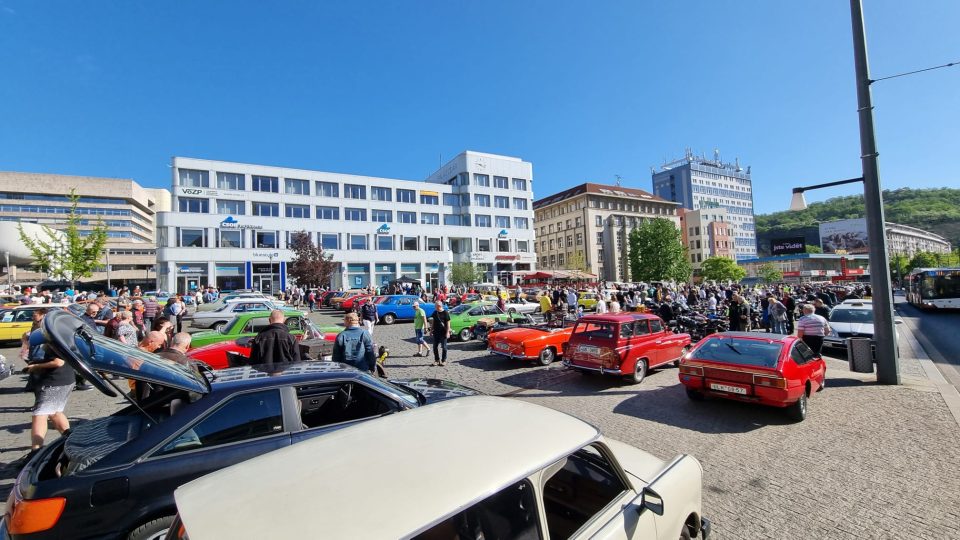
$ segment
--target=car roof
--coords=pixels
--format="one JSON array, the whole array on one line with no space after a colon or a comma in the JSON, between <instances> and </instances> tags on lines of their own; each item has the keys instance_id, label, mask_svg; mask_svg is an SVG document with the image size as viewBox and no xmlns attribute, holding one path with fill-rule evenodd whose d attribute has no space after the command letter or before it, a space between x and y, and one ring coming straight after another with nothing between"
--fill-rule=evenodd
<instances>
[{"instance_id":1,"label":"car roof","mask_svg":"<svg viewBox=\"0 0 960 540\"><path fill-rule=\"evenodd\" d=\"M758 332L748 332L726 331L707 335L704 339L715 338L727 338L750 339L760 341L777 342L784 343L790 340L793 336L789 335Z\"/></svg>"},{"instance_id":2,"label":"car roof","mask_svg":"<svg viewBox=\"0 0 960 540\"><path fill-rule=\"evenodd\" d=\"M579 321L592 322L621 322L645 319L659 319L657 315L635 312L621 312L623 313L610 314L612 313L587 315L579 319Z\"/></svg>"},{"instance_id":3,"label":"car roof","mask_svg":"<svg viewBox=\"0 0 960 540\"><path fill-rule=\"evenodd\" d=\"M359 379L361 372L346 364L331 362L313 361L309 362L279 363L271 366L266 365L235 367L215 371L216 377L211 384L213 393L226 390L233 392L240 388L267 386L271 386L277 383L284 385L321 382L328 379Z\"/></svg>"},{"instance_id":4,"label":"car roof","mask_svg":"<svg viewBox=\"0 0 960 540\"><path fill-rule=\"evenodd\" d=\"M178 488L174 494L185 529L193 540L239 537L302 537L305 524L320 529L327 538L398 538L412 536L445 517L554 462L599 438L598 429L567 414L515 399L475 396L451 400L372 420L287 447L213 473ZM378 504L373 512L367 502L371 496L386 497L390 504Z\"/></svg>"},{"instance_id":5,"label":"car roof","mask_svg":"<svg viewBox=\"0 0 960 540\"><path fill-rule=\"evenodd\" d=\"M872 303L868 301L866 302L849 301L845 301L844 303L839 304L832 309L837 310L872 310Z\"/></svg>"}]
</instances>

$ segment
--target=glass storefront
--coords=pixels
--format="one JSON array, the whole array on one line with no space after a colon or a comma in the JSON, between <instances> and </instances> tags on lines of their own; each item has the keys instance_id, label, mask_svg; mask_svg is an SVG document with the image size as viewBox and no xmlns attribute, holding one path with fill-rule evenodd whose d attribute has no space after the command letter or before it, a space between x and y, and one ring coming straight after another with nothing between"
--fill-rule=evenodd
<instances>
[{"instance_id":1,"label":"glass storefront","mask_svg":"<svg viewBox=\"0 0 960 540\"><path fill-rule=\"evenodd\" d=\"M281 270L279 261L272 263L252 263L252 289L265 293L272 294L280 289L280 274Z\"/></svg>"},{"instance_id":2,"label":"glass storefront","mask_svg":"<svg viewBox=\"0 0 960 540\"><path fill-rule=\"evenodd\" d=\"M388 285L390 281L394 280L397 276L396 271L396 264L382 263L375 263L376 280L375 283L378 287L382 287Z\"/></svg>"},{"instance_id":3,"label":"glass storefront","mask_svg":"<svg viewBox=\"0 0 960 540\"><path fill-rule=\"evenodd\" d=\"M361 263L359 264L347 264L347 282L345 285L345 289L353 289L367 287L370 283L369 265Z\"/></svg>"},{"instance_id":4,"label":"glass storefront","mask_svg":"<svg viewBox=\"0 0 960 540\"><path fill-rule=\"evenodd\" d=\"M216 263L216 287L223 291L230 291L245 288L245 284L244 267L243 263Z\"/></svg>"},{"instance_id":5,"label":"glass storefront","mask_svg":"<svg viewBox=\"0 0 960 540\"><path fill-rule=\"evenodd\" d=\"M419 279L421 274L420 264L416 263L402 263L400 266L400 271L401 275L412 277Z\"/></svg>"},{"instance_id":6,"label":"glass storefront","mask_svg":"<svg viewBox=\"0 0 960 540\"><path fill-rule=\"evenodd\" d=\"M436 291L440 284L440 265L437 263L426 263L426 279L427 291Z\"/></svg>"},{"instance_id":7,"label":"glass storefront","mask_svg":"<svg viewBox=\"0 0 960 540\"><path fill-rule=\"evenodd\" d=\"M201 288L206 286L208 280L206 263L176 263L177 282L176 293L188 293L195 292Z\"/></svg>"}]
</instances>

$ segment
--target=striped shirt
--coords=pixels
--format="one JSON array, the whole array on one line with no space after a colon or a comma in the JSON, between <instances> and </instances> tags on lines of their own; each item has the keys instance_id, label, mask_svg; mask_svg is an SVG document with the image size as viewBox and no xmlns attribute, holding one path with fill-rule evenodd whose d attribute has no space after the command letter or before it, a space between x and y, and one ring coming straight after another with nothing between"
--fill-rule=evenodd
<instances>
[{"instance_id":1,"label":"striped shirt","mask_svg":"<svg viewBox=\"0 0 960 540\"><path fill-rule=\"evenodd\" d=\"M806 336L825 336L827 331L828 323L826 319L819 315L815 314L803 315L797 322L797 333Z\"/></svg>"}]
</instances>

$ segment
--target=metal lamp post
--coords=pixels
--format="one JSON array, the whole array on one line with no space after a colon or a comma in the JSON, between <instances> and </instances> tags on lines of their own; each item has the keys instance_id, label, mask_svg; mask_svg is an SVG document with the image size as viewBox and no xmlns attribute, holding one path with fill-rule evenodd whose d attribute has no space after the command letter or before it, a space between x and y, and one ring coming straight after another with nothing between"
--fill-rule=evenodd
<instances>
[{"instance_id":1,"label":"metal lamp post","mask_svg":"<svg viewBox=\"0 0 960 540\"><path fill-rule=\"evenodd\" d=\"M269 271L270 279L270 294L275 296L275 292L273 286L274 282L274 278L273 261L275 254L272 252L268 254L270 266L270 273Z\"/></svg>"}]
</instances>

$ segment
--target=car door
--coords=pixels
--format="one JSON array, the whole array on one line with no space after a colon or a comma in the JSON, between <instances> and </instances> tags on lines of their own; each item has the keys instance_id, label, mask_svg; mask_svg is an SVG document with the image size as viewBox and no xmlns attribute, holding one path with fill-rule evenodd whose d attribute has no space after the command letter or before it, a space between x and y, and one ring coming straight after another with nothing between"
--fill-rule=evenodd
<instances>
[{"instance_id":1,"label":"car door","mask_svg":"<svg viewBox=\"0 0 960 540\"><path fill-rule=\"evenodd\" d=\"M802 380L809 380L811 383L811 390L815 391L821 386L825 376L825 367L823 362L816 361L816 355L803 341L797 341L791 349L790 359L795 364L797 372Z\"/></svg>"},{"instance_id":2,"label":"car door","mask_svg":"<svg viewBox=\"0 0 960 540\"><path fill-rule=\"evenodd\" d=\"M6 339L10 340L19 339L23 333L29 331L32 326L32 320L33 310L22 309L20 310L14 310L8 321L4 319L7 324L4 324L2 330L3 333L0 339Z\"/></svg>"},{"instance_id":3,"label":"car door","mask_svg":"<svg viewBox=\"0 0 960 540\"><path fill-rule=\"evenodd\" d=\"M375 418L395 413L405 409L394 397L386 395L372 386L360 382L355 379L324 381L314 384L303 384L287 389L291 398L295 400L298 424L292 435L292 442L295 443Z\"/></svg>"},{"instance_id":4,"label":"car door","mask_svg":"<svg viewBox=\"0 0 960 540\"><path fill-rule=\"evenodd\" d=\"M634 338L632 342L632 354L638 357L644 357L648 359L648 366L654 366L660 362L657 349L656 351L655 337L651 332L649 321L646 319L639 319L633 322L634 332Z\"/></svg>"},{"instance_id":5,"label":"car door","mask_svg":"<svg viewBox=\"0 0 960 540\"><path fill-rule=\"evenodd\" d=\"M620 323L617 331L616 352L621 359L620 369L625 373L632 372L635 368L635 363L639 357L639 349L636 345L635 324L634 322L625 321Z\"/></svg>"},{"instance_id":6,"label":"car door","mask_svg":"<svg viewBox=\"0 0 960 540\"><path fill-rule=\"evenodd\" d=\"M414 315L412 306L413 300L410 298L400 298L395 301L396 305L395 310L395 316L399 319L412 319Z\"/></svg>"},{"instance_id":7,"label":"car door","mask_svg":"<svg viewBox=\"0 0 960 540\"><path fill-rule=\"evenodd\" d=\"M679 350L673 354L675 346L673 342L666 333L661 319L657 318L647 320L650 326L651 346L652 356L656 358L651 365L657 365L674 360L679 356Z\"/></svg>"}]
</instances>

